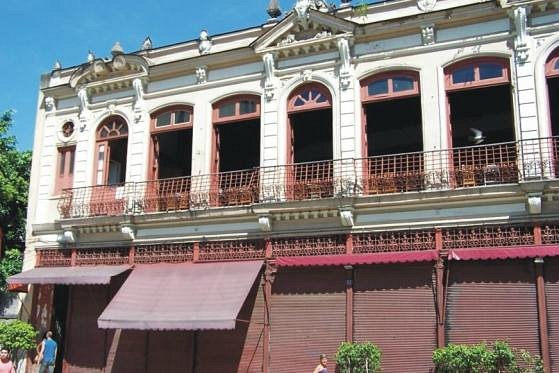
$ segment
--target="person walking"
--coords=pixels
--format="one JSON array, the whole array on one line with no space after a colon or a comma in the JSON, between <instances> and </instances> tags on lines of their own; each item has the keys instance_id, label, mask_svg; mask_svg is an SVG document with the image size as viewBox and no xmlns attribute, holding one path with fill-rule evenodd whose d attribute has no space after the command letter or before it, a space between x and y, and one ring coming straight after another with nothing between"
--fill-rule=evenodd
<instances>
[{"instance_id":1,"label":"person walking","mask_svg":"<svg viewBox=\"0 0 559 373\"><path fill-rule=\"evenodd\" d=\"M41 344L38 361L40 365L38 373L53 373L55 365L56 360L57 348L57 344L52 338L53 332L49 330L46 334L46 337Z\"/></svg>"},{"instance_id":2,"label":"person walking","mask_svg":"<svg viewBox=\"0 0 559 373\"><path fill-rule=\"evenodd\" d=\"M15 373L15 368L13 363L10 358L10 355L8 350L4 348L3 347L0 351L0 373Z\"/></svg>"},{"instance_id":3,"label":"person walking","mask_svg":"<svg viewBox=\"0 0 559 373\"><path fill-rule=\"evenodd\" d=\"M328 370L326 366L327 364L327 359L325 354L321 354L319 360L320 362L316 367L313 372L314 373L328 373Z\"/></svg>"}]
</instances>

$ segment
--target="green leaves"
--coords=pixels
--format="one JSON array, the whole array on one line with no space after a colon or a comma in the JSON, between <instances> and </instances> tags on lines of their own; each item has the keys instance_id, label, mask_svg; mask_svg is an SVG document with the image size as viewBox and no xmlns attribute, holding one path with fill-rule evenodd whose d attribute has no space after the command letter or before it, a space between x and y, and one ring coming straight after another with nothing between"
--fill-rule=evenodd
<instances>
[{"instance_id":1,"label":"green leaves","mask_svg":"<svg viewBox=\"0 0 559 373\"><path fill-rule=\"evenodd\" d=\"M36 339L38 332L28 323L18 320L0 323L0 346L13 350L30 350L36 348Z\"/></svg>"},{"instance_id":2,"label":"green leaves","mask_svg":"<svg viewBox=\"0 0 559 373\"><path fill-rule=\"evenodd\" d=\"M343 342L339 347L335 357L337 366L342 373L370 373L379 372L381 368L381 358L382 354L379 348L375 345L369 342L357 343Z\"/></svg>"},{"instance_id":3,"label":"green leaves","mask_svg":"<svg viewBox=\"0 0 559 373\"><path fill-rule=\"evenodd\" d=\"M543 373L543 368L541 360L538 356L532 357L526 350L518 350L511 348L505 341L496 341L490 345L483 342L475 345L458 345L450 344L444 348L438 349L433 352L433 362L436 364L436 373L536 373Z\"/></svg>"},{"instance_id":4,"label":"green leaves","mask_svg":"<svg viewBox=\"0 0 559 373\"><path fill-rule=\"evenodd\" d=\"M16 274L21 272L23 263L23 257L21 253L18 249L10 249L6 251L4 257L0 262L0 291L6 291L7 281L6 283L8 277Z\"/></svg>"},{"instance_id":5,"label":"green leaves","mask_svg":"<svg viewBox=\"0 0 559 373\"><path fill-rule=\"evenodd\" d=\"M7 242L11 245L23 248L25 235L25 221L29 183L31 159L31 152L27 151L21 152L16 148L16 138L7 134L13 123L13 111L7 111L0 115L0 226L5 234Z\"/></svg>"}]
</instances>

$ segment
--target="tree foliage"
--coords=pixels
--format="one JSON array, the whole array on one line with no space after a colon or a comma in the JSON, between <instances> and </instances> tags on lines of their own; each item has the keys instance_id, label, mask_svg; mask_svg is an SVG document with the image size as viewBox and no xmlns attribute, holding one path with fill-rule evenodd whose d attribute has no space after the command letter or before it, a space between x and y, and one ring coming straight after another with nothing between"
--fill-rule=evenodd
<instances>
[{"instance_id":1,"label":"tree foliage","mask_svg":"<svg viewBox=\"0 0 559 373\"><path fill-rule=\"evenodd\" d=\"M28 192L29 186L31 155L31 151L19 151L16 146L17 143L15 137L8 134L9 129L13 126L13 111L9 110L0 115L0 227L4 233L6 246L18 248L22 250L24 246L25 236L25 222Z\"/></svg>"},{"instance_id":2,"label":"tree foliage","mask_svg":"<svg viewBox=\"0 0 559 373\"><path fill-rule=\"evenodd\" d=\"M18 320L14 320L12 321L0 323L0 347L9 349L14 357L16 367L18 362L18 357L21 355L20 352L34 349L36 346L36 340L38 332L33 326L28 323Z\"/></svg>"},{"instance_id":3,"label":"tree foliage","mask_svg":"<svg viewBox=\"0 0 559 373\"><path fill-rule=\"evenodd\" d=\"M504 373L544 373L542 362L539 356L533 356L525 350L517 350L510 347L505 341L496 341L490 344L482 343L471 345L458 345L450 344L446 347L435 350L433 354L433 361L435 364L437 373Z\"/></svg>"},{"instance_id":4,"label":"tree foliage","mask_svg":"<svg viewBox=\"0 0 559 373\"><path fill-rule=\"evenodd\" d=\"M359 343L343 342L339 347L335 355L336 363L341 373L371 373L380 372L381 366L381 358L382 354L379 348L375 345L369 342Z\"/></svg>"},{"instance_id":5,"label":"tree foliage","mask_svg":"<svg viewBox=\"0 0 559 373\"><path fill-rule=\"evenodd\" d=\"M1 259L0 264L0 290L3 291L6 289L7 283L7 277L11 276L21 272L22 268L23 260L21 252L17 249L10 249L5 252L4 258Z\"/></svg>"}]
</instances>

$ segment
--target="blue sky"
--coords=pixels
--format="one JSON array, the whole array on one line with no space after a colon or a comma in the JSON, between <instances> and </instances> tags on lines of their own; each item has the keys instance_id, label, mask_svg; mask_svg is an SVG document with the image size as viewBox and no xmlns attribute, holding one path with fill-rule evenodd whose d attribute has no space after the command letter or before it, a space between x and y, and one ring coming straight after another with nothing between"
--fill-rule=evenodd
<instances>
[{"instance_id":1,"label":"blue sky","mask_svg":"<svg viewBox=\"0 0 559 373\"><path fill-rule=\"evenodd\" d=\"M197 38L200 30L206 28L211 35L259 25L266 22L268 18L266 11L268 0L239 0L235 1L217 0L163 0L157 1L133 0L116 0L104 2L77 0L0 0L0 12L2 19L0 26L0 111L11 109L16 110L12 132L17 137L19 149L24 150L32 148L40 74L51 71L56 59L60 60L63 67L78 65L86 61L87 52L90 48L97 57L108 57L112 46L118 39L126 52L137 51L145 37L149 35L155 47L166 45ZM296 0L279 0L283 10L290 9Z\"/></svg>"}]
</instances>

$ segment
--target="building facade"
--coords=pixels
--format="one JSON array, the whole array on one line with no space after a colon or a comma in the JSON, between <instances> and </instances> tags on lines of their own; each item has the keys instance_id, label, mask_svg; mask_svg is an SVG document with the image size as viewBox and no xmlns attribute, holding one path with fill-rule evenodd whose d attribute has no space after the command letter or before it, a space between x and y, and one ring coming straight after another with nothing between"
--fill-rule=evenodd
<instances>
[{"instance_id":1,"label":"building facade","mask_svg":"<svg viewBox=\"0 0 559 373\"><path fill-rule=\"evenodd\" d=\"M155 48L147 38L140 52L126 53L116 44L110 58L94 58L77 67L57 68L42 77L36 127L24 272L9 279L29 291L23 313L40 329L54 329L60 342L60 369L65 372L310 372L322 352L332 357L342 341L370 341L382 348L384 372L429 372L433 350L451 343L474 343L499 339L543 357L547 372L559 372L559 6L557 1L396 0L368 5L343 2L335 8L318 1L300 0L281 18L272 0L269 13L275 18L261 26L214 36L203 31L196 40Z\"/></svg>"}]
</instances>

